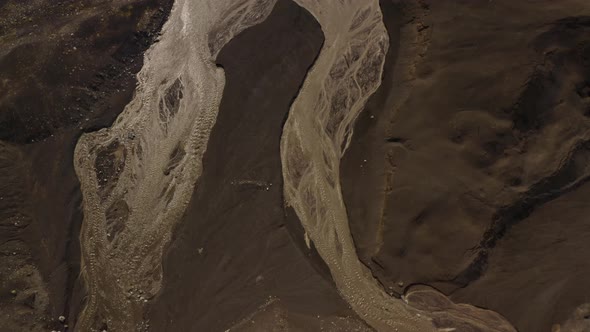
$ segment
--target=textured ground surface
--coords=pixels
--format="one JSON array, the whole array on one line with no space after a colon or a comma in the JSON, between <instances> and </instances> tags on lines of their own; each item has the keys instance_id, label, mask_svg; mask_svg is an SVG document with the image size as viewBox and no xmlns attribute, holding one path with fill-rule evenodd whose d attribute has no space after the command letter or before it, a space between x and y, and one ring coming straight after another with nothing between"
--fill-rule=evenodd
<instances>
[{"instance_id":1,"label":"textured ground surface","mask_svg":"<svg viewBox=\"0 0 590 332\"><path fill-rule=\"evenodd\" d=\"M0 1L0 152L0 331L48 331L74 324L85 292L79 286L80 261L78 233L82 221L80 188L73 166L73 153L76 142L82 131L109 125L129 101L135 86L135 75L143 64L143 53L156 37L173 1L129 1L124 5L110 1L36 1L32 2ZM60 315L66 315L65 325L57 321Z\"/></svg>"},{"instance_id":2,"label":"textured ground surface","mask_svg":"<svg viewBox=\"0 0 590 332\"><path fill-rule=\"evenodd\" d=\"M293 2L279 0L267 20L232 39L220 52L216 62L225 69L226 83L216 123L212 131L203 161L203 171L185 215L177 230L165 258L164 275L165 284L160 295L150 307L151 324L156 331L259 331L315 330L338 331L342 330L363 331L368 329L347 306L334 289L327 274L319 275L289 234L299 223L292 211L285 210L282 197L282 181L279 150L279 138L291 102L295 97L306 74L319 52L324 40L319 25L312 16ZM180 300L185 306L174 305ZM192 312L186 316L187 306Z\"/></svg>"},{"instance_id":3,"label":"textured ground surface","mask_svg":"<svg viewBox=\"0 0 590 332\"><path fill-rule=\"evenodd\" d=\"M359 119L350 148L343 160L341 180L358 254L393 294L400 294L409 283L424 283L436 286L456 300L492 309L504 315L522 331L546 331L572 314L575 308L590 300L586 280L590 267L583 258L590 250L588 239L589 225L584 200L588 175L587 143L589 132L587 85L590 55L589 5L583 1L541 2L534 6L527 2L490 1L456 3L432 2L422 7L421 14L407 13L407 6L383 7L386 22L393 26L402 22L398 57L386 66L382 84ZM415 59L406 58L408 43L404 41L405 22L416 22L423 37L416 46L423 48Z\"/></svg>"},{"instance_id":4,"label":"textured ground surface","mask_svg":"<svg viewBox=\"0 0 590 332\"><path fill-rule=\"evenodd\" d=\"M584 0L545 1L241 0L175 0L160 0L32 1L0 0L0 331L464 331L577 332L590 331L589 244L590 112L590 5Z\"/></svg>"}]
</instances>

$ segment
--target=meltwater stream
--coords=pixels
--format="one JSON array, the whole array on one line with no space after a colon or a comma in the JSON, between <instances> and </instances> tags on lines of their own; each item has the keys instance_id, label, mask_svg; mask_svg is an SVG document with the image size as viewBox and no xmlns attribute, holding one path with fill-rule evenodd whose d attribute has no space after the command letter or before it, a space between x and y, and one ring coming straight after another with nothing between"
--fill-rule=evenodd
<instances>
[{"instance_id":1,"label":"meltwater stream","mask_svg":"<svg viewBox=\"0 0 590 332\"><path fill-rule=\"evenodd\" d=\"M144 305L159 292L162 282L162 254L174 227L184 213L202 169L202 159L218 110L225 81L223 70L215 66L214 59L225 43L242 30L264 20L270 12L276 0L177 0L158 42L147 52L134 98L111 127L81 136L75 151L75 166L84 198L84 223L81 231L82 273L88 293L87 300L76 327L80 332L107 329L111 331L146 331L150 328L143 316ZM308 10L321 25L326 40L321 53L293 104L281 138L281 154L286 202L293 206L305 229L306 235L315 245L330 271L340 293L366 322L379 331L450 331L457 326L473 326L482 331L514 331L511 327L495 314L468 306L455 306L442 295L428 291L418 292L408 297L417 301L405 301L389 296L357 258L339 185L339 163L351 138L353 125L366 100L379 87L388 41L377 0L295 0L298 4Z\"/></svg>"},{"instance_id":2,"label":"meltwater stream","mask_svg":"<svg viewBox=\"0 0 590 332\"><path fill-rule=\"evenodd\" d=\"M215 66L214 60L221 47L240 31L262 21L270 12L276 0L200 0L177 0L159 40L145 55L144 66L138 75L138 86L133 99L111 127L81 137L75 151L75 168L81 184L85 217L80 237L82 254L82 273L88 293L85 307L80 315L77 330L88 331L106 328L117 331L147 330L147 323L142 321L142 308L159 290L162 280L161 260L164 246L168 243L173 227L183 214L201 171L201 160L216 117L224 84L224 70Z\"/></svg>"}]
</instances>

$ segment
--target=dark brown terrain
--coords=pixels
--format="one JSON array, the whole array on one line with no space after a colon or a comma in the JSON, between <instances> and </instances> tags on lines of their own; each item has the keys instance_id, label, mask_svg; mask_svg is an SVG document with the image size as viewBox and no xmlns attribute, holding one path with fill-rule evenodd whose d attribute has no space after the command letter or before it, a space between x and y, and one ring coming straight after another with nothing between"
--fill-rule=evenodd
<instances>
[{"instance_id":1,"label":"dark brown terrain","mask_svg":"<svg viewBox=\"0 0 590 332\"><path fill-rule=\"evenodd\" d=\"M363 331L369 329L355 315L334 289L328 275L319 273L300 248L303 236L299 222L293 212L284 208L279 145L283 122L305 76L322 46L323 36L319 25L309 13L291 1L279 0L269 17L262 23L246 30L230 41L218 54L217 63L225 69L226 84L217 120L212 132L203 161L203 171L184 218L178 227L164 261L164 285L149 314L153 331L224 331L229 328L240 331L342 331Z\"/></svg>"},{"instance_id":2,"label":"dark brown terrain","mask_svg":"<svg viewBox=\"0 0 590 332\"><path fill-rule=\"evenodd\" d=\"M343 191L358 254L387 288L399 295L408 284L423 283L437 287L456 301L470 303L497 311L505 316L521 331L550 331L552 324L565 321L578 306L590 301L589 273L590 221L586 202L590 131L588 81L590 77L590 15L588 3L572 1L538 3L506 1L425 2L417 13L404 4L380 1L392 43L380 89L372 98L356 124L354 139L341 167ZM404 44L404 31L417 21L421 48L413 58L405 57L411 44ZM408 74L395 65L400 61L416 68Z\"/></svg>"},{"instance_id":3,"label":"dark brown terrain","mask_svg":"<svg viewBox=\"0 0 590 332\"><path fill-rule=\"evenodd\" d=\"M381 84L357 120L352 141L342 161L339 178L358 255L392 296L419 298L425 284L437 288L455 302L472 304L502 314L521 332L554 331L589 331L590 319L590 140L590 3L586 0L551 0L411 1L379 0L390 41ZM311 14L290 0L279 0L268 19L238 34L223 47L215 61L225 70L226 84L219 113L203 159L203 169L188 207L163 258L164 280L159 295L150 301L144 317L154 331L372 331L339 295L321 258L304 244L301 222L284 203L279 142L289 109L324 42L322 30ZM156 41L174 0L40 0L36 1L0 0L0 331L72 331L86 294L80 281L79 229L83 221L80 186L72 165L74 147L81 133L109 126L132 98L145 50ZM437 294L435 300L447 304L447 300Z\"/></svg>"},{"instance_id":4,"label":"dark brown terrain","mask_svg":"<svg viewBox=\"0 0 590 332\"><path fill-rule=\"evenodd\" d=\"M171 8L172 0L129 1L123 7L112 1L46 1L26 2L7 0L0 3L0 151L0 331L45 331L74 324L83 296L78 281L80 261L78 235L82 217L80 207L81 195L72 160L75 143L82 132L108 126L129 101L135 86L135 75L142 66L144 51L154 42ZM60 314L66 317L65 325L57 321Z\"/></svg>"}]
</instances>

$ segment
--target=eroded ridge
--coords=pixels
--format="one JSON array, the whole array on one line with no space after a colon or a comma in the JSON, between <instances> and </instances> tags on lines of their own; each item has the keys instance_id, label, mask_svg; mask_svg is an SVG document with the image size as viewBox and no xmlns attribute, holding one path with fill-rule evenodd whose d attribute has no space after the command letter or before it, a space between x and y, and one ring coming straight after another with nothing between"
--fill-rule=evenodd
<instances>
[{"instance_id":1,"label":"eroded ridge","mask_svg":"<svg viewBox=\"0 0 590 332\"><path fill-rule=\"evenodd\" d=\"M421 306L419 301L405 301L394 298L387 294L365 266L360 262L351 236L346 209L342 198L339 180L339 163L351 139L354 122L369 97L379 86L388 44L388 36L383 23L378 1L364 1L346 0L326 2L315 0L295 0L309 10L319 22L325 34L325 42L322 51L291 108L281 141L281 155L283 171L285 200L294 208L304 227L307 241L313 241L318 252L328 266L338 289L354 310L374 328L380 331L450 331L460 328L468 328L474 331L515 331L498 315L466 305L454 305L443 295L433 290L420 294L426 294L435 302L430 306Z\"/></svg>"},{"instance_id":2,"label":"eroded ridge","mask_svg":"<svg viewBox=\"0 0 590 332\"><path fill-rule=\"evenodd\" d=\"M215 122L225 81L223 70L215 66L214 60L221 47L240 31L263 20L270 12L276 0L177 0L158 42L146 53L144 66L138 75L138 85L135 96L111 127L81 136L75 150L75 168L80 181L84 199L84 223L81 231L82 273L88 291L85 308L80 315L77 330L88 331L103 329L122 331L148 330L149 322L143 321L143 307L160 289L162 277L162 252L169 239L174 225L181 217L189 201L196 181L202 170L202 159L212 127Z\"/></svg>"}]
</instances>

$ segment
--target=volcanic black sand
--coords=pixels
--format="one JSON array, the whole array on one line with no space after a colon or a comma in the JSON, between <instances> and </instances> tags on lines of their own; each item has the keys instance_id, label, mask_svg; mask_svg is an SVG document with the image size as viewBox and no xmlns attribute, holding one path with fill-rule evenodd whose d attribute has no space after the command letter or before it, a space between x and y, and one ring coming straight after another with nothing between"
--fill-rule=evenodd
<instances>
[{"instance_id":1,"label":"volcanic black sand","mask_svg":"<svg viewBox=\"0 0 590 332\"><path fill-rule=\"evenodd\" d=\"M203 161L203 170L185 217L175 232L175 236L164 259L164 286L149 313L150 324L155 331L224 331L228 329L262 331L295 329L305 331L318 331L322 328L365 328L335 291L330 281L316 271L294 241L286 223L298 222L292 214L288 219L282 196L282 180L279 149L282 126L292 102L323 43L323 35L319 25L310 14L291 1L279 0L269 17L262 23L246 30L230 41L220 52L216 62L225 69L226 84L216 124L213 129ZM304 234L294 234L301 240Z\"/></svg>"},{"instance_id":2,"label":"volcanic black sand","mask_svg":"<svg viewBox=\"0 0 590 332\"><path fill-rule=\"evenodd\" d=\"M579 305L590 301L590 285L587 281L590 270L590 224L588 199L590 115L590 16L590 6L572 1L556 3L544 2L537 7L525 2L501 1L423 3L418 11L383 0L381 4L392 47L387 57L382 85L371 99L357 122L352 143L341 165L343 193L358 254L385 286L398 296L409 283L425 283L437 287L456 301L469 303L494 310L505 316L522 332L550 331L552 324L564 322ZM416 68L409 78L394 70L399 62ZM417 43L403 43L405 33L422 34ZM416 52L402 52L416 45L420 46Z\"/></svg>"},{"instance_id":3,"label":"volcanic black sand","mask_svg":"<svg viewBox=\"0 0 590 332\"><path fill-rule=\"evenodd\" d=\"M144 51L154 42L171 8L172 0L130 1L125 7L103 1L43 1L32 3L16 1L1 1L0 6L0 108L0 227L0 331L28 331L64 329L57 316L65 315L69 326L74 324L84 294L77 281L80 263L78 233L82 221L80 188L72 165L73 149L81 132L108 126L130 100L135 86L135 75L142 65Z\"/></svg>"}]
</instances>

